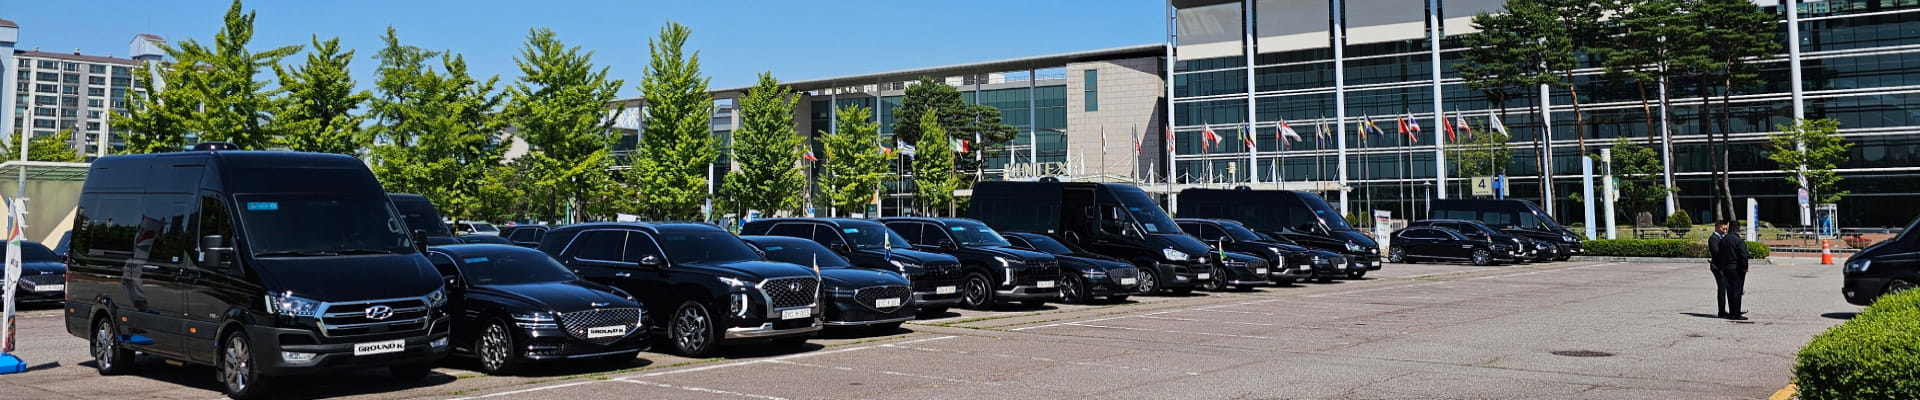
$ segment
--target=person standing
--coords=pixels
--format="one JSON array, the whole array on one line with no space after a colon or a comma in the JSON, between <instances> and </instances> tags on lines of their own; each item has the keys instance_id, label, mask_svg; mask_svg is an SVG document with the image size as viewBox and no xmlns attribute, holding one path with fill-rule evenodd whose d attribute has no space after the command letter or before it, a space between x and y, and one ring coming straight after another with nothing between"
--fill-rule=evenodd
<instances>
[{"instance_id":1,"label":"person standing","mask_svg":"<svg viewBox=\"0 0 1920 400\"><path fill-rule=\"evenodd\" d=\"M1719 305L1719 316L1731 320L1747 320L1741 308L1741 302L1744 289L1744 281L1748 268L1748 257L1745 241L1735 233L1730 232L1730 222L1722 220L1717 222L1708 242L1708 249L1711 257L1710 267L1715 277L1717 289L1717 301Z\"/></svg>"}]
</instances>

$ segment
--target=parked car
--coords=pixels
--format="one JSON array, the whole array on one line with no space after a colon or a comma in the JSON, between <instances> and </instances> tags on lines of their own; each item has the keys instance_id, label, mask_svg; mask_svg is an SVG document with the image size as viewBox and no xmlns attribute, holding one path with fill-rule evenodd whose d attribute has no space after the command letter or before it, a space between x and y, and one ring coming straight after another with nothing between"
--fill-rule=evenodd
<instances>
[{"instance_id":1,"label":"parked car","mask_svg":"<svg viewBox=\"0 0 1920 400\"><path fill-rule=\"evenodd\" d=\"M88 339L95 369L109 375L130 372L136 351L168 359L175 364L211 365L225 392L236 399L265 397L277 376L384 366L399 380L420 380L447 354L450 317L444 308L448 296L440 275L424 257L398 211L363 161L346 155L232 150L231 143L202 143L194 151L103 157L93 162L79 198L79 214L74 220L65 321L70 334Z\"/></svg>"},{"instance_id":2,"label":"parked car","mask_svg":"<svg viewBox=\"0 0 1920 400\"><path fill-rule=\"evenodd\" d=\"M30 241L20 241L21 268L16 286L16 300L23 302L59 302L64 300L66 292L67 269L63 257L38 242Z\"/></svg>"},{"instance_id":3,"label":"parked car","mask_svg":"<svg viewBox=\"0 0 1920 400\"><path fill-rule=\"evenodd\" d=\"M1266 276L1270 273L1270 265L1261 257L1250 254L1215 249L1208 258L1215 262L1220 273L1202 287L1209 291L1248 290L1256 286L1272 285Z\"/></svg>"},{"instance_id":4,"label":"parked car","mask_svg":"<svg viewBox=\"0 0 1920 400\"><path fill-rule=\"evenodd\" d=\"M1418 261L1466 261L1475 265L1484 266L1496 263L1495 254L1511 251L1513 244L1496 242L1480 237L1472 237L1452 229L1436 227L1410 227L1393 232L1390 241L1389 260L1396 263L1412 263Z\"/></svg>"},{"instance_id":5,"label":"parked car","mask_svg":"<svg viewBox=\"0 0 1920 400\"><path fill-rule=\"evenodd\" d=\"M1920 238L1916 238L1916 230L1920 230L1920 219L1916 219L1895 237L1870 246L1848 258L1843 267L1843 295L1849 303L1862 306L1869 305L1885 294L1914 289L1920 282Z\"/></svg>"},{"instance_id":6,"label":"parked car","mask_svg":"<svg viewBox=\"0 0 1920 400\"><path fill-rule=\"evenodd\" d=\"M426 197L416 194L389 193L388 196L402 216L410 232L417 231L424 233L428 246L437 246L459 244L464 243L456 237L443 221L435 206Z\"/></svg>"},{"instance_id":7,"label":"parked car","mask_svg":"<svg viewBox=\"0 0 1920 400\"><path fill-rule=\"evenodd\" d=\"M1470 237L1487 240L1494 243L1507 245L1507 251L1493 253L1496 263L1505 262L1523 262L1532 261L1537 257L1542 257L1540 250L1546 250L1545 242L1536 243L1535 239L1514 235L1491 227L1477 221L1469 220L1439 219L1429 219L1410 222L1407 227L1436 227L1454 230Z\"/></svg>"},{"instance_id":8,"label":"parked car","mask_svg":"<svg viewBox=\"0 0 1920 400\"><path fill-rule=\"evenodd\" d=\"M1551 243L1554 247L1552 260L1563 261L1584 253L1584 241L1576 234L1557 223L1554 218L1529 201L1510 199L1453 199L1432 201L1429 215L1443 219L1475 220L1502 231Z\"/></svg>"},{"instance_id":9,"label":"parked car","mask_svg":"<svg viewBox=\"0 0 1920 400\"><path fill-rule=\"evenodd\" d=\"M1277 284L1285 285L1301 280L1318 278L1327 281L1344 275L1346 265L1338 254L1329 251L1307 248L1282 238L1261 235L1232 220L1183 218L1175 220L1183 231L1217 248L1224 242L1225 250L1259 256L1271 265L1269 274L1265 278Z\"/></svg>"},{"instance_id":10,"label":"parked car","mask_svg":"<svg viewBox=\"0 0 1920 400\"><path fill-rule=\"evenodd\" d=\"M484 373L503 376L530 362L587 359L632 360L650 343L644 308L632 295L607 285L585 281L540 251L509 245L479 244L433 247L428 250L428 258L445 279L450 290L448 309L455 315L451 338L455 352L476 357Z\"/></svg>"},{"instance_id":11,"label":"parked car","mask_svg":"<svg viewBox=\"0 0 1920 400\"><path fill-rule=\"evenodd\" d=\"M541 225L518 225L501 228L497 236L504 237L516 245L531 248L537 248L543 236L552 227Z\"/></svg>"},{"instance_id":12,"label":"parked car","mask_svg":"<svg viewBox=\"0 0 1920 400\"><path fill-rule=\"evenodd\" d=\"M873 220L846 219L774 218L756 220L742 227L740 234L782 236L810 239L844 256L856 267L904 272L913 285L915 301L921 314L941 314L961 301L960 287L965 277L958 259L949 255L916 250L905 238Z\"/></svg>"},{"instance_id":13,"label":"parked car","mask_svg":"<svg viewBox=\"0 0 1920 400\"><path fill-rule=\"evenodd\" d=\"M499 235L500 231L497 227L487 222L481 221L459 221L453 224L453 230L460 235Z\"/></svg>"},{"instance_id":14,"label":"parked car","mask_svg":"<svg viewBox=\"0 0 1920 400\"><path fill-rule=\"evenodd\" d=\"M963 306L978 309L988 309L1000 302L1016 301L1032 308L1059 297L1057 283L1061 276L1059 263L1055 257L1044 253L1016 249L994 230L979 221L957 218L933 218L899 217L880 219L885 226L902 236L918 250L951 255L959 260L966 277L961 289Z\"/></svg>"},{"instance_id":15,"label":"parked car","mask_svg":"<svg viewBox=\"0 0 1920 400\"><path fill-rule=\"evenodd\" d=\"M1003 235L1013 248L1051 254L1059 260L1062 278L1059 288L1062 300L1069 303L1090 303L1095 297L1103 297L1119 303L1138 291L1138 269L1122 260L1092 253L1061 242L1052 237L1033 233L1008 233Z\"/></svg>"},{"instance_id":16,"label":"parked car","mask_svg":"<svg viewBox=\"0 0 1920 400\"><path fill-rule=\"evenodd\" d=\"M1060 182L1050 177L1037 182L981 182L974 187L968 215L1000 230L1046 234L1094 253L1126 260L1140 270L1140 292L1147 294L1172 293L1185 294L1214 278L1217 267L1207 259L1208 247L1178 229L1164 210L1143 191L1131 185L1081 182Z\"/></svg>"},{"instance_id":17,"label":"parked car","mask_svg":"<svg viewBox=\"0 0 1920 400\"><path fill-rule=\"evenodd\" d=\"M725 341L771 340L781 345L799 345L821 329L818 300L819 279L810 268L787 263L764 261L758 251L730 233L712 225L692 223L589 223L558 227L547 232L538 248L584 278L619 288L637 296L655 318L653 329L665 333L675 351L698 358L713 354Z\"/></svg>"},{"instance_id":18,"label":"parked car","mask_svg":"<svg viewBox=\"0 0 1920 400\"><path fill-rule=\"evenodd\" d=\"M1305 246L1339 253L1348 260L1347 278L1356 279L1382 267L1379 245L1374 239L1351 227L1340 213L1319 196L1308 192L1280 190L1253 190L1244 186L1236 189L1185 189L1178 196L1179 213L1182 217L1229 219L1241 222L1247 228L1276 237L1283 237Z\"/></svg>"},{"instance_id":19,"label":"parked car","mask_svg":"<svg viewBox=\"0 0 1920 400\"><path fill-rule=\"evenodd\" d=\"M904 322L914 319L918 311L910 282L901 272L856 267L838 253L808 239L779 236L748 236L741 238L765 252L768 260L802 265L817 266L822 283L821 300L824 304L824 324L830 326L860 326L883 332L896 331Z\"/></svg>"},{"instance_id":20,"label":"parked car","mask_svg":"<svg viewBox=\"0 0 1920 400\"><path fill-rule=\"evenodd\" d=\"M512 246L517 244L503 237L495 235L465 235L456 237L460 244L488 244L507 245Z\"/></svg>"}]
</instances>

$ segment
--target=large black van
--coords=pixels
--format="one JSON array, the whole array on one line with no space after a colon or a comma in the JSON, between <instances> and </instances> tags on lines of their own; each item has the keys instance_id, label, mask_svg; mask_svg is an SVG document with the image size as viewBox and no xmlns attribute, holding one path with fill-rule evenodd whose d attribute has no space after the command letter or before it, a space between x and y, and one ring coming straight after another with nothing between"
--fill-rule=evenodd
<instances>
[{"instance_id":1,"label":"large black van","mask_svg":"<svg viewBox=\"0 0 1920 400\"><path fill-rule=\"evenodd\" d=\"M213 366L228 395L238 398L264 397L271 376L370 367L389 367L396 379L423 379L434 362L448 354L449 315L442 309L448 297L440 274L419 251L402 217L363 162L350 156L328 154L209 150L100 158L91 165L72 230L65 325L71 334L89 339L96 366L104 375L129 372L135 350L183 363Z\"/></svg>"},{"instance_id":2,"label":"large black van","mask_svg":"<svg viewBox=\"0 0 1920 400\"><path fill-rule=\"evenodd\" d=\"M1883 295L1913 289L1920 284L1920 236L1920 219L1916 219L1895 237L1873 245L1848 258L1843 268L1842 294L1849 303L1862 306L1869 305Z\"/></svg>"},{"instance_id":3,"label":"large black van","mask_svg":"<svg viewBox=\"0 0 1920 400\"><path fill-rule=\"evenodd\" d=\"M438 246L463 244L462 240L456 237L442 219L436 207L424 196L416 194L406 194L394 193L389 195L390 199L401 214L410 231L418 231L424 235L429 246Z\"/></svg>"},{"instance_id":4,"label":"large black van","mask_svg":"<svg viewBox=\"0 0 1920 400\"><path fill-rule=\"evenodd\" d=\"M1154 203L1144 191L1131 185L1082 182L1039 181L1035 182L982 182L975 185L969 216L1005 231L1038 233L1052 236L1094 253L1125 260L1139 268L1139 291L1152 295L1164 291L1185 294L1215 278L1215 268L1206 256L1210 251L1206 245L1183 232L1158 204Z\"/></svg>"},{"instance_id":5,"label":"large black van","mask_svg":"<svg viewBox=\"0 0 1920 400\"><path fill-rule=\"evenodd\" d=\"M1555 260L1564 261L1575 255L1584 254L1584 244L1580 237L1558 223L1549 215L1529 201L1513 199L1451 199L1453 200L1433 200L1430 212L1431 218L1471 220L1479 221L1491 227L1516 235L1545 241L1554 245Z\"/></svg>"},{"instance_id":6,"label":"large black van","mask_svg":"<svg viewBox=\"0 0 1920 400\"><path fill-rule=\"evenodd\" d=\"M1359 278L1369 271L1381 269L1380 249L1376 241L1348 225L1343 216L1318 195L1306 192L1281 190L1252 190L1244 187L1237 189L1185 189L1178 196L1178 215L1184 218L1200 218L1237 220L1250 229L1273 236L1284 237L1304 246L1341 253L1351 263L1346 270L1348 278Z\"/></svg>"}]
</instances>

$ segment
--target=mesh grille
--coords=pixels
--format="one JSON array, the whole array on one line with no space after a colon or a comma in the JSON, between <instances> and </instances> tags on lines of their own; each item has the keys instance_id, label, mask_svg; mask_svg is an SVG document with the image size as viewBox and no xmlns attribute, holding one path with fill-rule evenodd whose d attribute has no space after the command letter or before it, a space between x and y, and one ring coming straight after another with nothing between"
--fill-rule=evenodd
<instances>
[{"instance_id":1,"label":"mesh grille","mask_svg":"<svg viewBox=\"0 0 1920 400\"><path fill-rule=\"evenodd\" d=\"M855 290L855 298L858 303L868 308L883 312L890 312L896 310L910 299L912 295L912 290L905 286L884 286L880 287L871 287ZM893 307L878 307L875 302L880 299L888 299L890 298L900 301Z\"/></svg>"},{"instance_id":2,"label":"mesh grille","mask_svg":"<svg viewBox=\"0 0 1920 400\"><path fill-rule=\"evenodd\" d=\"M808 306L815 303L816 289L819 283L815 277L797 277L789 278L770 279L764 282L762 288L771 301L773 309Z\"/></svg>"},{"instance_id":3,"label":"mesh grille","mask_svg":"<svg viewBox=\"0 0 1920 400\"><path fill-rule=\"evenodd\" d=\"M53 273L55 274L24 275L20 277L20 280L36 285L61 284L65 281L65 274Z\"/></svg>"},{"instance_id":4,"label":"mesh grille","mask_svg":"<svg viewBox=\"0 0 1920 400\"><path fill-rule=\"evenodd\" d=\"M958 264L949 263L947 264L934 264L925 266L921 275L912 277L912 283L915 290L923 292L933 292L938 286L959 286L964 279Z\"/></svg>"},{"instance_id":5,"label":"mesh grille","mask_svg":"<svg viewBox=\"0 0 1920 400\"><path fill-rule=\"evenodd\" d=\"M559 314L560 327L572 338L599 345L606 345L619 341L628 335L621 335L596 338L589 338L588 332L589 328L613 326L625 326L629 335L636 330L642 313L639 308L611 308L607 309L590 310Z\"/></svg>"},{"instance_id":6,"label":"mesh grille","mask_svg":"<svg viewBox=\"0 0 1920 400\"><path fill-rule=\"evenodd\" d=\"M1107 270L1107 273L1110 277L1115 279L1116 281L1121 278L1133 278L1137 277L1137 268L1114 268Z\"/></svg>"},{"instance_id":7,"label":"mesh grille","mask_svg":"<svg viewBox=\"0 0 1920 400\"><path fill-rule=\"evenodd\" d=\"M1027 269L1016 274L1015 285L1030 285L1035 284L1040 281L1059 281L1060 274L1057 260L1029 260L1025 262Z\"/></svg>"}]
</instances>

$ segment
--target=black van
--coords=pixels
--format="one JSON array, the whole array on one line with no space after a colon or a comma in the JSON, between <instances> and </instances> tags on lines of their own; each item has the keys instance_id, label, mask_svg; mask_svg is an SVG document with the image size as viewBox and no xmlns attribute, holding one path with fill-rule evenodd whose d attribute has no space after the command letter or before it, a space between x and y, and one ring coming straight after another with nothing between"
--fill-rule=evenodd
<instances>
[{"instance_id":1,"label":"black van","mask_svg":"<svg viewBox=\"0 0 1920 400\"><path fill-rule=\"evenodd\" d=\"M1208 246L1181 231L1163 209L1142 190L1132 185L1048 180L1036 182L980 182L974 187L969 216L1006 231L1039 233L1051 236L1094 253L1125 260L1139 268L1139 291L1146 294L1157 294L1163 291L1185 294L1215 278L1215 268L1206 256L1210 251Z\"/></svg>"},{"instance_id":2,"label":"black van","mask_svg":"<svg viewBox=\"0 0 1920 400\"><path fill-rule=\"evenodd\" d=\"M1545 241L1554 245L1554 260L1564 261L1575 255L1584 254L1584 243L1579 236L1557 223L1552 217L1530 202L1516 199L1453 199L1449 200L1432 200L1430 214L1433 219L1448 219L1473 220L1515 235Z\"/></svg>"},{"instance_id":3,"label":"black van","mask_svg":"<svg viewBox=\"0 0 1920 400\"><path fill-rule=\"evenodd\" d=\"M1378 242L1348 225L1343 216L1319 196L1308 192L1277 190L1254 190L1243 187L1236 189L1185 189L1178 196L1178 214L1184 218L1230 219L1238 221L1251 230L1277 237L1284 237L1304 246L1341 253L1350 263L1347 269L1347 278L1360 278L1369 271L1381 269L1381 260Z\"/></svg>"},{"instance_id":4,"label":"black van","mask_svg":"<svg viewBox=\"0 0 1920 400\"><path fill-rule=\"evenodd\" d=\"M416 194L409 194L389 193L389 198L401 214L410 231L418 231L424 235L429 246L438 246L462 244L465 243L454 235L442 219L436 208L426 197Z\"/></svg>"},{"instance_id":5,"label":"black van","mask_svg":"<svg viewBox=\"0 0 1920 400\"><path fill-rule=\"evenodd\" d=\"M949 255L915 250L905 238L873 220L843 219L773 218L757 220L746 224L740 230L741 235L787 236L812 240L846 257L856 267L902 272L910 280L914 293L913 297L921 312L927 314L941 314L961 301L960 285L965 278L958 259Z\"/></svg>"},{"instance_id":6,"label":"black van","mask_svg":"<svg viewBox=\"0 0 1920 400\"><path fill-rule=\"evenodd\" d=\"M1848 258L1844 264L1842 294L1849 303L1863 306L1871 304L1882 295L1913 289L1920 283L1920 237L1920 231L1920 219L1916 219L1895 237L1871 246Z\"/></svg>"},{"instance_id":7,"label":"black van","mask_svg":"<svg viewBox=\"0 0 1920 400\"><path fill-rule=\"evenodd\" d=\"M214 366L227 394L237 398L265 397L271 376L385 366L400 380L421 380L448 351L449 316L443 309L448 297L440 274L420 252L403 219L364 162L349 156L307 153L200 150L216 146L204 145L188 152L104 157L93 162L81 193L71 246L65 323L70 334L89 339L96 366L104 375L129 372L135 350L182 363Z\"/></svg>"}]
</instances>

